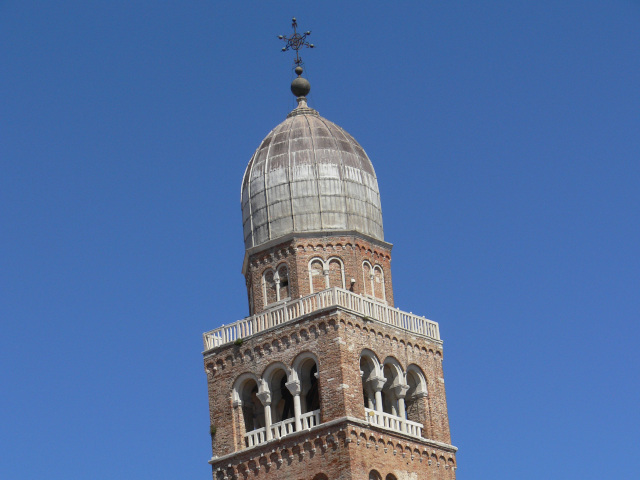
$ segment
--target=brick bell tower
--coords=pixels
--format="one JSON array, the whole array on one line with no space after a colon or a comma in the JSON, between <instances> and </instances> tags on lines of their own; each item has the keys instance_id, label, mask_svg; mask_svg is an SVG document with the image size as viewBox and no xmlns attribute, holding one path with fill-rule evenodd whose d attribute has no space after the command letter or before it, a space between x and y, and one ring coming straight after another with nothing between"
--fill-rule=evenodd
<instances>
[{"instance_id":1,"label":"brick bell tower","mask_svg":"<svg viewBox=\"0 0 640 480\"><path fill-rule=\"evenodd\" d=\"M361 146L345 131L307 106L306 98L310 88L299 64L291 88L299 104L262 142L248 164L242 184L242 211L246 252L243 265L251 316L204 334L204 363L208 379L212 448L211 466L214 480L233 479L352 480L455 479L455 447L451 445L442 366L442 344L437 323L394 307L390 265L392 245L384 241L379 189L373 165Z\"/></svg>"}]
</instances>

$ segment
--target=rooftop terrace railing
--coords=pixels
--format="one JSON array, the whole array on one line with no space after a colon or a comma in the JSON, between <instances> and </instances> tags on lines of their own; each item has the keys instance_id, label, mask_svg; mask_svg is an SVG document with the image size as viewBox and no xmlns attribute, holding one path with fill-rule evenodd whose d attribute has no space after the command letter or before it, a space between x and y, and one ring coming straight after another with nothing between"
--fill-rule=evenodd
<instances>
[{"instance_id":1,"label":"rooftop terrace railing","mask_svg":"<svg viewBox=\"0 0 640 480\"><path fill-rule=\"evenodd\" d=\"M343 308L381 322L406 330L415 334L433 339L440 340L438 323L416 315L389 306L379 301L339 288L335 287L284 303L260 313L210 331L203 334L204 348L208 350L247 337L288 322L315 311L334 306L339 306Z\"/></svg>"}]
</instances>

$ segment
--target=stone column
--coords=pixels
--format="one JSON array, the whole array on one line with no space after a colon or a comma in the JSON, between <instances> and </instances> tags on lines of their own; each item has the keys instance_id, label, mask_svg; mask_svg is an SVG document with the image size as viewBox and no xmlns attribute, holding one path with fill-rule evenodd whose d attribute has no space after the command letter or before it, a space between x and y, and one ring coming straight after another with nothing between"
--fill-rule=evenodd
<instances>
[{"instance_id":1,"label":"stone column","mask_svg":"<svg viewBox=\"0 0 640 480\"><path fill-rule=\"evenodd\" d=\"M295 424L295 431L299 431L302 430L301 417L301 401L300 397L301 389L300 381L294 380L285 384L289 391L293 397L294 410Z\"/></svg>"},{"instance_id":2,"label":"stone column","mask_svg":"<svg viewBox=\"0 0 640 480\"><path fill-rule=\"evenodd\" d=\"M368 381L372 390L373 390L375 395L376 411L380 413L384 412L383 411L382 398L381 392L386 382L385 377L381 376L372 376Z\"/></svg>"},{"instance_id":3,"label":"stone column","mask_svg":"<svg viewBox=\"0 0 640 480\"><path fill-rule=\"evenodd\" d=\"M271 414L271 396L270 391L266 390L266 386L264 383L260 386L260 390L257 395L264 407L265 419L265 428L266 440L268 441L273 438L271 430L272 419Z\"/></svg>"},{"instance_id":4,"label":"stone column","mask_svg":"<svg viewBox=\"0 0 640 480\"><path fill-rule=\"evenodd\" d=\"M392 387L391 389L395 395L398 399L398 415L401 419L402 425L402 430L407 432L406 423L405 397L409 387L408 385L399 384Z\"/></svg>"},{"instance_id":5,"label":"stone column","mask_svg":"<svg viewBox=\"0 0 640 480\"><path fill-rule=\"evenodd\" d=\"M274 280L276 291L276 301L280 301L280 277L278 271L276 270L274 274Z\"/></svg>"},{"instance_id":6,"label":"stone column","mask_svg":"<svg viewBox=\"0 0 640 480\"><path fill-rule=\"evenodd\" d=\"M328 268L324 268L326 269L323 269L323 274L325 278L325 288L330 288L330 281L329 272L330 272Z\"/></svg>"}]
</instances>

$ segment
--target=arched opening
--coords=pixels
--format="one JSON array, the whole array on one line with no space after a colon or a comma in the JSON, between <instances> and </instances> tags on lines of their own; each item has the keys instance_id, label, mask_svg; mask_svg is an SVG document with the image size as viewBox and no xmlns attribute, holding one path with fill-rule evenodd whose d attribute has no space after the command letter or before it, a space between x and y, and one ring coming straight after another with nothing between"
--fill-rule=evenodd
<instances>
[{"instance_id":1,"label":"arched opening","mask_svg":"<svg viewBox=\"0 0 640 480\"><path fill-rule=\"evenodd\" d=\"M257 396L258 390L257 382L253 379L248 379L242 383L238 389L237 394L241 402L241 406L245 433L265 427L265 423L264 408L261 402Z\"/></svg>"},{"instance_id":2,"label":"arched opening","mask_svg":"<svg viewBox=\"0 0 640 480\"><path fill-rule=\"evenodd\" d=\"M392 474L388 474L385 478L385 480L397 480L397 478Z\"/></svg>"},{"instance_id":3,"label":"arched opening","mask_svg":"<svg viewBox=\"0 0 640 480\"><path fill-rule=\"evenodd\" d=\"M387 363L383 366L383 374L386 380L382 392L383 411L386 413L397 416L399 414L398 405L398 399L396 394L393 390L392 387L399 384L399 373L395 367Z\"/></svg>"},{"instance_id":4,"label":"arched opening","mask_svg":"<svg viewBox=\"0 0 640 480\"><path fill-rule=\"evenodd\" d=\"M271 394L272 422L275 423L280 422L294 417L294 410L293 397L286 385L287 381L287 373L282 369L278 369L272 373L269 383L269 389Z\"/></svg>"},{"instance_id":5,"label":"arched opening","mask_svg":"<svg viewBox=\"0 0 640 480\"><path fill-rule=\"evenodd\" d=\"M378 299L385 301L386 297L384 281L384 274L382 269L379 265L375 265L373 272L373 282L374 296Z\"/></svg>"},{"instance_id":6,"label":"arched opening","mask_svg":"<svg viewBox=\"0 0 640 480\"><path fill-rule=\"evenodd\" d=\"M422 423L424 422L424 417L426 412L421 412L420 403L420 399L427 396L426 380L422 371L415 365L411 365L407 368L406 379L408 387L405 399L406 413L407 419L415 422Z\"/></svg>"},{"instance_id":7,"label":"arched opening","mask_svg":"<svg viewBox=\"0 0 640 480\"><path fill-rule=\"evenodd\" d=\"M372 384L372 381L376 374L376 363L373 358L365 353L363 353L360 359L360 369L362 381L362 387L364 406L372 410L376 409L375 391Z\"/></svg>"},{"instance_id":8,"label":"arched opening","mask_svg":"<svg viewBox=\"0 0 640 480\"><path fill-rule=\"evenodd\" d=\"M371 264L366 260L363 264L363 293L366 295L373 296L373 283L372 281L373 277L373 273Z\"/></svg>"},{"instance_id":9,"label":"arched opening","mask_svg":"<svg viewBox=\"0 0 640 480\"><path fill-rule=\"evenodd\" d=\"M340 259L335 258L330 259L328 264L329 268L329 288L334 287L345 288L344 267Z\"/></svg>"},{"instance_id":10,"label":"arched opening","mask_svg":"<svg viewBox=\"0 0 640 480\"><path fill-rule=\"evenodd\" d=\"M271 269L264 271L263 278L263 292L264 304L265 306L273 303L277 301L277 287L274 276L274 271Z\"/></svg>"},{"instance_id":11,"label":"arched opening","mask_svg":"<svg viewBox=\"0 0 640 480\"><path fill-rule=\"evenodd\" d=\"M318 259L315 259L311 261L309 268L310 281L310 285L311 293L322 291L326 288L326 280L324 276L324 264L322 260Z\"/></svg>"},{"instance_id":12,"label":"arched opening","mask_svg":"<svg viewBox=\"0 0 640 480\"><path fill-rule=\"evenodd\" d=\"M278 300L284 300L290 298L289 279L288 270L286 265L279 266L277 271L278 275L277 290L278 296L277 294Z\"/></svg>"},{"instance_id":13,"label":"arched opening","mask_svg":"<svg viewBox=\"0 0 640 480\"><path fill-rule=\"evenodd\" d=\"M314 360L308 357L300 366L299 376L301 385L301 413L303 414L320 409L320 398L318 386L317 371L317 366Z\"/></svg>"},{"instance_id":14,"label":"arched opening","mask_svg":"<svg viewBox=\"0 0 640 480\"><path fill-rule=\"evenodd\" d=\"M379 472L375 470L371 470L369 474L369 480L382 480L382 478Z\"/></svg>"}]
</instances>

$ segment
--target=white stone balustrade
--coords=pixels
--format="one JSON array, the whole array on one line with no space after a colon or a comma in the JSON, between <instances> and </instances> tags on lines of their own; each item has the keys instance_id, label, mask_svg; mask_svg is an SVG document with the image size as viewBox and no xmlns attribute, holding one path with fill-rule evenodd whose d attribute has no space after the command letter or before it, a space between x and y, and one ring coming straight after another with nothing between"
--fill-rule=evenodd
<instances>
[{"instance_id":1,"label":"white stone balustrade","mask_svg":"<svg viewBox=\"0 0 640 480\"><path fill-rule=\"evenodd\" d=\"M320 410L315 410L301 415L301 419L302 429L305 430L310 429L320 424Z\"/></svg>"},{"instance_id":2,"label":"white stone balustrade","mask_svg":"<svg viewBox=\"0 0 640 480\"><path fill-rule=\"evenodd\" d=\"M421 438L422 434L423 425L400 417L383 412L379 412L365 407L365 413L369 424L411 436Z\"/></svg>"},{"instance_id":3,"label":"white stone balustrade","mask_svg":"<svg viewBox=\"0 0 640 480\"><path fill-rule=\"evenodd\" d=\"M266 429L263 427L249 432L245 434L245 444L248 448L256 446L261 444L266 443Z\"/></svg>"},{"instance_id":4,"label":"white stone balustrade","mask_svg":"<svg viewBox=\"0 0 640 480\"><path fill-rule=\"evenodd\" d=\"M291 418L272 424L271 427L272 439L279 439L295 432L295 418ZM266 430L264 427L246 433L244 436L245 440L245 446L249 448L267 443ZM308 430L320 424L320 410L315 410L301 415L302 430Z\"/></svg>"},{"instance_id":5,"label":"white stone balustrade","mask_svg":"<svg viewBox=\"0 0 640 480\"><path fill-rule=\"evenodd\" d=\"M272 435L273 439L278 439L295 432L295 418L291 418L272 424L271 427Z\"/></svg>"},{"instance_id":6,"label":"white stone balustrade","mask_svg":"<svg viewBox=\"0 0 640 480\"><path fill-rule=\"evenodd\" d=\"M260 313L210 331L203 334L204 348L208 350L258 333L293 320L299 317L312 312L333 306L338 306L378 321L404 329L418 335L433 339L440 340L438 323L416 315L392 307L371 298L362 296L341 288L334 287L277 306Z\"/></svg>"}]
</instances>

